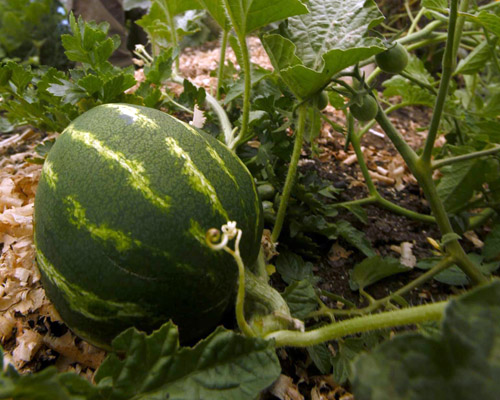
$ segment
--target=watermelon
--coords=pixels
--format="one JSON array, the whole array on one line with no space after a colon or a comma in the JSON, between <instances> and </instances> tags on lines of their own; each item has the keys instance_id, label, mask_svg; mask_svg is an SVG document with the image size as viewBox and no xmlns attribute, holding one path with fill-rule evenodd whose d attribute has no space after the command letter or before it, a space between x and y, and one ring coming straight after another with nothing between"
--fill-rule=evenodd
<instances>
[{"instance_id":1,"label":"watermelon","mask_svg":"<svg viewBox=\"0 0 500 400\"><path fill-rule=\"evenodd\" d=\"M91 109L74 120L57 139L44 164L35 199L35 239L37 259L46 293L67 325L79 336L98 346L106 348L117 334L132 326L149 333L170 319L178 325L181 341L190 342L203 336L216 326L232 301L236 292L237 267L232 257L223 251L215 252L206 245L205 234L209 228L219 228L229 221L236 221L243 234L240 246L242 258L246 265L252 265L258 255L263 226L262 209L252 177L238 157L216 139L161 111L128 104L106 104Z\"/></svg>"}]
</instances>

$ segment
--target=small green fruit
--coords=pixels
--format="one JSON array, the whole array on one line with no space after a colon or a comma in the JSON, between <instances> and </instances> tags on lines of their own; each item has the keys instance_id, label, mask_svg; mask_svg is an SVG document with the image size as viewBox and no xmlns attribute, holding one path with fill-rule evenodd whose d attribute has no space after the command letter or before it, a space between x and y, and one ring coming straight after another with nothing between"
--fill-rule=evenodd
<instances>
[{"instance_id":1,"label":"small green fruit","mask_svg":"<svg viewBox=\"0 0 500 400\"><path fill-rule=\"evenodd\" d=\"M408 63L408 53L405 47L399 43L396 43L390 48L376 55L375 58L377 66L383 71L389 73L395 74L399 73L405 69Z\"/></svg>"},{"instance_id":2,"label":"small green fruit","mask_svg":"<svg viewBox=\"0 0 500 400\"><path fill-rule=\"evenodd\" d=\"M375 118L378 112L378 105L376 99L366 93L361 99L362 103L360 104L353 104L350 106L350 110L355 119L362 122L366 122L370 121Z\"/></svg>"}]
</instances>

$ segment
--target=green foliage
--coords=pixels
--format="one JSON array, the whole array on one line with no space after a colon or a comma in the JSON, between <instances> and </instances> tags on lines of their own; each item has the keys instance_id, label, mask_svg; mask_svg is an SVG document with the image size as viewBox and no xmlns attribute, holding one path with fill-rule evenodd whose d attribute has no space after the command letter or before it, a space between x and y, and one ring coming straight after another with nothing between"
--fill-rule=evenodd
<instances>
[{"instance_id":1,"label":"green foliage","mask_svg":"<svg viewBox=\"0 0 500 400\"><path fill-rule=\"evenodd\" d=\"M350 281L349 283L352 290L363 290L368 286L384 278L403 272L407 272L409 268L401 264L398 260L391 257L383 257L376 255L364 260L354 267L350 275Z\"/></svg>"},{"instance_id":2,"label":"green foliage","mask_svg":"<svg viewBox=\"0 0 500 400\"><path fill-rule=\"evenodd\" d=\"M380 40L374 38L366 37L365 32L381 22L383 18L374 1L360 2L355 0L341 1L327 1L313 0L308 2L309 13L289 18L288 22L282 31L262 36L263 44L275 69L297 97L304 99L317 92L325 86L335 74L383 50Z\"/></svg>"},{"instance_id":3,"label":"green foliage","mask_svg":"<svg viewBox=\"0 0 500 400\"><path fill-rule=\"evenodd\" d=\"M0 62L3 58L20 60L29 64L38 65L42 64L59 68L67 68L69 64L63 54L60 38L61 34L66 32L67 28L63 22L66 18L64 9L59 1L55 0L0 0Z\"/></svg>"},{"instance_id":4,"label":"green foliage","mask_svg":"<svg viewBox=\"0 0 500 400\"><path fill-rule=\"evenodd\" d=\"M500 339L500 282L496 281L489 285L478 288L460 298L452 300L446 309L440 336L436 338L423 336L417 333L403 334L383 344L370 354L360 356L355 364L353 374L353 387L356 398L361 400L394 399L466 400L475 397L492 400L498 398L500 365L497 344Z\"/></svg>"},{"instance_id":5,"label":"green foliage","mask_svg":"<svg viewBox=\"0 0 500 400\"><path fill-rule=\"evenodd\" d=\"M74 373L58 374L54 366L35 374L19 375L12 366L8 366L6 371L0 373L0 397L18 399L28 398L37 400L54 399L58 400L81 399L92 400L111 399L118 400L132 399L172 398L189 400L201 398L209 400L222 399L232 400L236 398L252 400L278 377L280 372L279 364L272 344L263 340L244 337L233 332L220 328L192 348L179 346L177 328L171 323L167 323L149 336L132 328L119 335L113 342L114 352L109 355L96 372L94 385ZM0 349L0 367L2 367L3 354Z\"/></svg>"}]
</instances>

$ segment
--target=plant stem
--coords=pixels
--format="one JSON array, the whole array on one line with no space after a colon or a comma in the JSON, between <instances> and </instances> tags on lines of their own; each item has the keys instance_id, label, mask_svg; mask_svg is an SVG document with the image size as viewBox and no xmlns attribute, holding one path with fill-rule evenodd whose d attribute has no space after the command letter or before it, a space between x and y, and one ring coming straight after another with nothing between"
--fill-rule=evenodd
<instances>
[{"instance_id":1,"label":"plant stem","mask_svg":"<svg viewBox=\"0 0 500 400\"><path fill-rule=\"evenodd\" d=\"M407 144L405 140L401 135L394 127L383 110L379 106L379 111L376 117L376 120L387 135L403 158L406 163L412 172L413 172L412 166L415 166L418 160L418 157L414 150Z\"/></svg>"},{"instance_id":2,"label":"plant stem","mask_svg":"<svg viewBox=\"0 0 500 400\"><path fill-rule=\"evenodd\" d=\"M419 80L411 75L403 71L399 74L410 81L414 83L418 86L429 91L430 92L435 95L437 95L437 92L435 88L428 84Z\"/></svg>"},{"instance_id":3,"label":"plant stem","mask_svg":"<svg viewBox=\"0 0 500 400\"><path fill-rule=\"evenodd\" d=\"M275 347L291 346L298 347L305 347L340 338L349 335L374 330L417 323L432 320L439 320L442 318L447 302L439 302L435 303L376 314L358 317L331 324L306 332L299 332L286 330L274 332L264 338L270 340L275 340Z\"/></svg>"},{"instance_id":4,"label":"plant stem","mask_svg":"<svg viewBox=\"0 0 500 400\"><path fill-rule=\"evenodd\" d=\"M244 91L243 102L242 119L241 128L236 140L231 149L234 149L243 141L247 139L248 124L250 111L251 83L251 72L250 57L246 41L245 34L237 35L237 36L241 51L242 60L243 62L242 69L244 76Z\"/></svg>"},{"instance_id":5,"label":"plant stem","mask_svg":"<svg viewBox=\"0 0 500 400\"><path fill-rule=\"evenodd\" d=\"M425 143L423 152L421 156L422 161L426 163L430 163L432 152L437 135L448 91L449 84L451 79L455 64L454 40L457 21L457 6L458 0L451 0L448 30L448 35L443 60L443 68L440 85L433 112L428 134Z\"/></svg>"},{"instance_id":6,"label":"plant stem","mask_svg":"<svg viewBox=\"0 0 500 400\"><path fill-rule=\"evenodd\" d=\"M276 243L280 235L283 225L287 207L291 192L295 179L297 167L301 152L305 127L305 123L307 111L307 106L305 103L298 106L298 119L292 156L289 166L280 202L275 224L271 236L272 242Z\"/></svg>"},{"instance_id":7,"label":"plant stem","mask_svg":"<svg viewBox=\"0 0 500 400\"><path fill-rule=\"evenodd\" d=\"M392 293L384 298L377 300L371 305L367 307L367 311L372 311L384 304L392 300L394 297L403 295L415 288L421 285L429 280L439 273L450 267L453 263L453 261L450 257L446 257L441 260L433 267L418 277L396 291Z\"/></svg>"},{"instance_id":8,"label":"plant stem","mask_svg":"<svg viewBox=\"0 0 500 400\"><path fill-rule=\"evenodd\" d=\"M172 39L172 44L174 48L174 49L178 49L179 44L178 42L177 29L176 31L175 21L174 17L170 14L170 11L168 6L168 2L161 2L161 1L157 3L161 7L165 14L167 21L168 26L169 26ZM175 72L179 71L179 57L176 57L175 62Z\"/></svg>"},{"instance_id":9,"label":"plant stem","mask_svg":"<svg viewBox=\"0 0 500 400\"><path fill-rule=\"evenodd\" d=\"M418 23L426 11L426 7L422 7L417 14L413 20L411 25L407 33L408 36L412 34L416 29L418 25Z\"/></svg>"},{"instance_id":10,"label":"plant stem","mask_svg":"<svg viewBox=\"0 0 500 400\"><path fill-rule=\"evenodd\" d=\"M458 162L490 155L500 152L500 145L491 148L462 155L453 157L449 157L444 159L433 161L431 165L433 170L442 168L444 166L452 164Z\"/></svg>"},{"instance_id":11,"label":"plant stem","mask_svg":"<svg viewBox=\"0 0 500 400\"><path fill-rule=\"evenodd\" d=\"M454 232L443 204L437 192L436 187L432 178L432 170L426 165L419 164L414 172L414 174L418 181L430 206L437 223L443 236ZM457 239L452 239L446 246L446 251L465 274L468 275L474 284L484 283L489 280L482 274L478 268L469 258L461 246Z\"/></svg>"},{"instance_id":12,"label":"plant stem","mask_svg":"<svg viewBox=\"0 0 500 400\"><path fill-rule=\"evenodd\" d=\"M223 30L221 36L220 55L219 59L219 63L217 73L217 84L215 96L216 100L220 100L220 92L224 68L226 52L227 45L229 33L229 30Z\"/></svg>"},{"instance_id":13,"label":"plant stem","mask_svg":"<svg viewBox=\"0 0 500 400\"><path fill-rule=\"evenodd\" d=\"M376 120L394 144L404 159L407 165L419 183L430 206L437 224L443 236L454 232L443 204L437 192L436 187L432 178L432 169L430 164L419 158L403 139L386 116L383 110L379 109ZM469 277L475 284L487 282L487 278L482 274L474 263L467 256L457 239L452 239L446 247L447 253L453 258L455 262Z\"/></svg>"},{"instance_id":14,"label":"plant stem","mask_svg":"<svg viewBox=\"0 0 500 400\"><path fill-rule=\"evenodd\" d=\"M227 251L232 255L236 262L238 267L238 286L236 303L235 310L236 318L238 326L243 333L248 336L255 336L255 334L247 322L245 318L244 312L245 296L246 280L245 275L245 268L239 252L239 248L237 246L235 252L228 248Z\"/></svg>"},{"instance_id":15,"label":"plant stem","mask_svg":"<svg viewBox=\"0 0 500 400\"><path fill-rule=\"evenodd\" d=\"M455 36L453 42L453 54L457 54L458 49L460 45L461 37L465 20L465 15L458 15L456 25L456 29ZM458 11L458 14L462 14L468 12L470 0L461 0ZM451 16L451 9L450 14Z\"/></svg>"}]
</instances>

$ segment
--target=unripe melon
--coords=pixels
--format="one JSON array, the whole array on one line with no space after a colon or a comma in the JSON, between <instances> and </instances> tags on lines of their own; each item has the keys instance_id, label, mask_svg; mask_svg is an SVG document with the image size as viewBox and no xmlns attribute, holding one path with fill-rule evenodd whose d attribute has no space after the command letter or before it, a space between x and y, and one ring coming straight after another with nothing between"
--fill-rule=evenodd
<instances>
[{"instance_id":1,"label":"unripe melon","mask_svg":"<svg viewBox=\"0 0 500 400\"><path fill-rule=\"evenodd\" d=\"M171 319L179 326L180 338L185 342L199 338L215 327L232 301L236 289L237 267L231 256L222 251L214 252L205 244L205 232L211 228L219 228L228 221L236 221L243 234L240 246L242 257L246 265L254 263L258 254L262 230L262 210L252 177L238 157L216 139L161 111L125 104L106 104L94 108L81 115L69 125L57 140L45 161L35 200L35 238L38 263L46 292L65 322L77 334L97 346L108 347L115 335L132 326L149 332Z\"/></svg>"}]
</instances>

